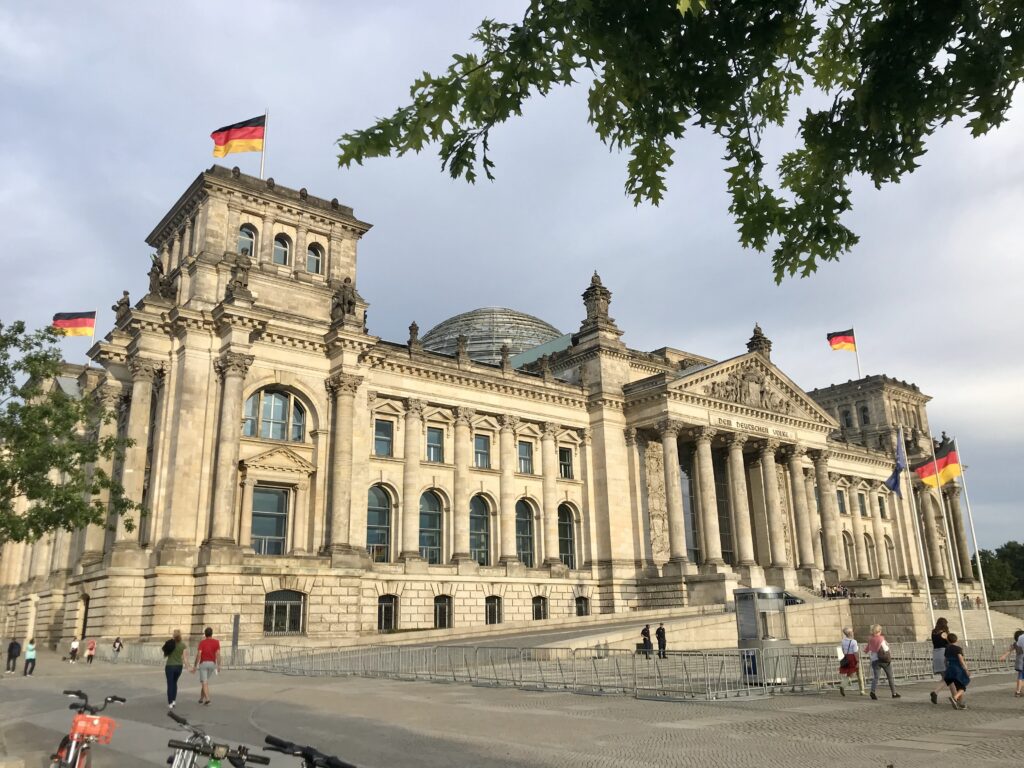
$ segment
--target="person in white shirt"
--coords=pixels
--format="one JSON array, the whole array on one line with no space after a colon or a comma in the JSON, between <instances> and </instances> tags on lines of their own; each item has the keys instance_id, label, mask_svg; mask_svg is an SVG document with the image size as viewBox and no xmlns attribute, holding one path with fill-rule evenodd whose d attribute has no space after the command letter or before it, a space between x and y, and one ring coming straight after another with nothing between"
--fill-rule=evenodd
<instances>
[{"instance_id":1,"label":"person in white shirt","mask_svg":"<svg viewBox=\"0 0 1024 768\"><path fill-rule=\"evenodd\" d=\"M70 646L69 661L72 664L76 663L79 647L79 641L76 636L72 641Z\"/></svg>"},{"instance_id":2,"label":"person in white shirt","mask_svg":"<svg viewBox=\"0 0 1024 768\"><path fill-rule=\"evenodd\" d=\"M854 636L853 627L843 627L843 637L840 645L842 656L839 667L839 691L842 696L846 696L845 688L848 680L858 674L858 656L859 646Z\"/></svg>"}]
</instances>

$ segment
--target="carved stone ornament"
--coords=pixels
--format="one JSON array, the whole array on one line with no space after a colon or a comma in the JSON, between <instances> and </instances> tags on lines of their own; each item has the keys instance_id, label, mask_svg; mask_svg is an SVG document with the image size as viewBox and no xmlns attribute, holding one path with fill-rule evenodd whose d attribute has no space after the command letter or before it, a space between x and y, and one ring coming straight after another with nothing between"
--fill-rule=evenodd
<instances>
[{"instance_id":1,"label":"carved stone ornament","mask_svg":"<svg viewBox=\"0 0 1024 768\"><path fill-rule=\"evenodd\" d=\"M252 296L248 289L249 273L252 266L252 261L248 254L246 249L236 255L231 277L226 292L226 298L229 300L236 298L250 300Z\"/></svg>"},{"instance_id":2,"label":"carved stone ornament","mask_svg":"<svg viewBox=\"0 0 1024 768\"><path fill-rule=\"evenodd\" d=\"M124 290L122 296L110 307L115 314L115 320L119 322L130 313L130 299L128 290Z\"/></svg>"},{"instance_id":3,"label":"carved stone ornament","mask_svg":"<svg viewBox=\"0 0 1024 768\"><path fill-rule=\"evenodd\" d=\"M468 337L461 333L456 339L457 349L457 357L461 360L468 358Z\"/></svg>"},{"instance_id":4,"label":"carved stone ornament","mask_svg":"<svg viewBox=\"0 0 1024 768\"><path fill-rule=\"evenodd\" d=\"M354 396L365 377L344 373L337 373L325 379L325 385L328 393L334 396L343 395Z\"/></svg>"},{"instance_id":5,"label":"carved stone ornament","mask_svg":"<svg viewBox=\"0 0 1024 768\"><path fill-rule=\"evenodd\" d=\"M728 447L738 447L742 451L743 446L748 442L749 438L747 435L740 433L732 433L726 437Z\"/></svg>"},{"instance_id":6,"label":"carved stone ornament","mask_svg":"<svg viewBox=\"0 0 1024 768\"><path fill-rule=\"evenodd\" d=\"M829 472L828 475L829 481L834 485L843 477L839 474L834 472Z\"/></svg>"},{"instance_id":7,"label":"carved stone ornament","mask_svg":"<svg viewBox=\"0 0 1024 768\"><path fill-rule=\"evenodd\" d=\"M786 451L786 456L788 460L795 461L799 461L807 453L807 449L803 446L795 444L787 446Z\"/></svg>"},{"instance_id":8,"label":"carved stone ornament","mask_svg":"<svg viewBox=\"0 0 1024 768\"><path fill-rule=\"evenodd\" d=\"M711 382L704 387L704 394L713 398L754 408L785 414L789 414L793 410L790 402L771 389L765 375L754 364L749 363L732 371L723 379Z\"/></svg>"},{"instance_id":9,"label":"carved stone ornament","mask_svg":"<svg viewBox=\"0 0 1024 768\"><path fill-rule=\"evenodd\" d=\"M146 381L153 382L162 372L162 364L158 361L142 358L132 358L128 364L133 381Z\"/></svg>"},{"instance_id":10,"label":"carved stone ornament","mask_svg":"<svg viewBox=\"0 0 1024 768\"><path fill-rule=\"evenodd\" d=\"M106 411L114 411L123 395L122 391L108 383L105 383L94 389L91 395L94 401Z\"/></svg>"},{"instance_id":11,"label":"carved stone ornament","mask_svg":"<svg viewBox=\"0 0 1024 768\"><path fill-rule=\"evenodd\" d=\"M542 437L554 439L556 438L560 430L559 425L553 422L544 422L541 426Z\"/></svg>"},{"instance_id":12,"label":"carved stone ornament","mask_svg":"<svg viewBox=\"0 0 1024 768\"><path fill-rule=\"evenodd\" d=\"M951 483L942 489L944 493L949 499L959 499L961 491L961 487L953 483Z\"/></svg>"},{"instance_id":13,"label":"carved stone ornament","mask_svg":"<svg viewBox=\"0 0 1024 768\"><path fill-rule=\"evenodd\" d=\"M705 426L697 429L693 432L694 435L698 444L703 443L710 443L715 435L717 434L717 430L710 427Z\"/></svg>"},{"instance_id":14,"label":"carved stone ornament","mask_svg":"<svg viewBox=\"0 0 1024 768\"><path fill-rule=\"evenodd\" d=\"M595 323L600 321L609 322L609 308L612 293L602 284L599 274L595 271L592 277L590 285L582 294L587 314L586 322Z\"/></svg>"},{"instance_id":15,"label":"carved stone ornament","mask_svg":"<svg viewBox=\"0 0 1024 768\"><path fill-rule=\"evenodd\" d=\"M148 274L149 280L149 286L148 295L164 299L173 300L176 293L174 285L174 279L165 275L161 259L158 254L154 253L151 256L151 267Z\"/></svg>"},{"instance_id":16,"label":"carved stone ornament","mask_svg":"<svg viewBox=\"0 0 1024 768\"><path fill-rule=\"evenodd\" d=\"M356 313L358 294L350 277L346 277L338 290L334 295L332 301L331 318L334 323L342 322L348 317L354 317Z\"/></svg>"},{"instance_id":17,"label":"carved stone ornament","mask_svg":"<svg viewBox=\"0 0 1024 768\"><path fill-rule=\"evenodd\" d=\"M424 413L425 405L424 401L417 399L411 398L406 400L405 404L406 408L406 417L409 418L409 417L422 419Z\"/></svg>"},{"instance_id":18,"label":"carved stone ornament","mask_svg":"<svg viewBox=\"0 0 1024 768\"><path fill-rule=\"evenodd\" d=\"M255 359L253 355L234 352L225 352L214 364L216 371L223 377L236 376L244 378Z\"/></svg>"},{"instance_id":19,"label":"carved stone ornament","mask_svg":"<svg viewBox=\"0 0 1024 768\"><path fill-rule=\"evenodd\" d=\"M780 445L779 440L770 439L764 441L759 448L760 455L763 457L770 454L773 458Z\"/></svg>"},{"instance_id":20,"label":"carved stone ornament","mask_svg":"<svg viewBox=\"0 0 1024 768\"><path fill-rule=\"evenodd\" d=\"M627 446L634 446L637 441L637 432L636 428L632 427L627 427L624 431L625 438L625 442Z\"/></svg>"},{"instance_id":21,"label":"carved stone ornament","mask_svg":"<svg viewBox=\"0 0 1024 768\"><path fill-rule=\"evenodd\" d=\"M500 431L510 431L515 433L520 423L520 419L516 416L505 414L499 416Z\"/></svg>"},{"instance_id":22,"label":"carved stone ornament","mask_svg":"<svg viewBox=\"0 0 1024 768\"><path fill-rule=\"evenodd\" d=\"M764 334L759 325L755 323L753 334L747 343L748 352L756 352L768 359L770 358L772 343Z\"/></svg>"},{"instance_id":23,"label":"carved stone ornament","mask_svg":"<svg viewBox=\"0 0 1024 768\"><path fill-rule=\"evenodd\" d=\"M673 439L678 437L678 435L682 428L682 423L676 420L668 419L662 419L656 426L659 436L663 438L668 437Z\"/></svg>"},{"instance_id":24,"label":"carved stone ornament","mask_svg":"<svg viewBox=\"0 0 1024 768\"><path fill-rule=\"evenodd\" d=\"M475 410L471 408L460 406L455 409L455 418L456 424L463 424L469 426L471 426L476 414Z\"/></svg>"},{"instance_id":25,"label":"carved stone ornament","mask_svg":"<svg viewBox=\"0 0 1024 768\"><path fill-rule=\"evenodd\" d=\"M592 430L589 428L584 428L579 430L579 434L584 445L590 445L592 442Z\"/></svg>"},{"instance_id":26,"label":"carved stone ornament","mask_svg":"<svg viewBox=\"0 0 1024 768\"><path fill-rule=\"evenodd\" d=\"M809 455L816 465L819 463L823 463L827 464L831 457L831 451L824 449L815 450L809 451Z\"/></svg>"},{"instance_id":27,"label":"carved stone ornament","mask_svg":"<svg viewBox=\"0 0 1024 768\"><path fill-rule=\"evenodd\" d=\"M419 345L419 326L414 320L409 327L409 333L408 346L412 347Z\"/></svg>"},{"instance_id":28,"label":"carved stone ornament","mask_svg":"<svg viewBox=\"0 0 1024 768\"><path fill-rule=\"evenodd\" d=\"M511 371L510 354L510 350L508 344L503 344L500 349L500 364L503 371Z\"/></svg>"}]
</instances>

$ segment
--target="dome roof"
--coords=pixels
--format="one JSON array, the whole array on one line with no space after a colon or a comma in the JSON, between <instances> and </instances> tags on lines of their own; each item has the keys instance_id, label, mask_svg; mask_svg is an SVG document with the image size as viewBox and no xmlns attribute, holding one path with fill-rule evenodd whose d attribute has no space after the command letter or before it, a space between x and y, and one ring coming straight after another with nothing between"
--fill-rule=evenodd
<instances>
[{"instance_id":1,"label":"dome roof","mask_svg":"<svg viewBox=\"0 0 1024 768\"><path fill-rule=\"evenodd\" d=\"M563 336L559 330L535 316L505 308L487 307L456 315L440 323L426 333L422 338L423 347L430 351L453 355L457 354L457 340L460 335L467 336L467 350L470 358L477 361L495 364L500 363L502 346L507 345L511 356Z\"/></svg>"}]
</instances>

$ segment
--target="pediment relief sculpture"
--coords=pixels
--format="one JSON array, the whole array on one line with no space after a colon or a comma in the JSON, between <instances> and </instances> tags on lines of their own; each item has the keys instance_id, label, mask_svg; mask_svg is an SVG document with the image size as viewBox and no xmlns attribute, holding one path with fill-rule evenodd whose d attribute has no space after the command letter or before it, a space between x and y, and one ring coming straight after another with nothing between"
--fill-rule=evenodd
<instances>
[{"instance_id":1,"label":"pediment relief sculpture","mask_svg":"<svg viewBox=\"0 0 1024 768\"><path fill-rule=\"evenodd\" d=\"M749 363L741 367L734 368L725 375L704 385L703 393L709 397L753 408L789 415L796 409L791 399L777 390L766 374L753 364Z\"/></svg>"},{"instance_id":2,"label":"pediment relief sculpture","mask_svg":"<svg viewBox=\"0 0 1024 768\"><path fill-rule=\"evenodd\" d=\"M241 461L245 469L292 473L308 476L315 472L315 466L288 448L276 448Z\"/></svg>"}]
</instances>

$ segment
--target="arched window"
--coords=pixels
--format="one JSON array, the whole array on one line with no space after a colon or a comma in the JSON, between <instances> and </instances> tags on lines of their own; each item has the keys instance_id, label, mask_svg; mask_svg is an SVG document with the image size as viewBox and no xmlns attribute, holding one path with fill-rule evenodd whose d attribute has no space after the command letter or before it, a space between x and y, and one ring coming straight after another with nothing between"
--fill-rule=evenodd
<instances>
[{"instance_id":1,"label":"arched window","mask_svg":"<svg viewBox=\"0 0 1024 768\"><path fill-rule=\"evenodd\" d=\"M367 514L367 549L372 562L390 562L391 498L380 486L372 486L368 491Z\"/></svg>"},{"instance_id":2,"label":"arched window","mask_svg":"<svg viewBox=\"0 0 1024 768\"><path fill-rule=\"evenodd\" d=\"M381 595L378 599L378 631L383 632L390 632L397 629L398 596L391 594Z\"/></svg>"},{"instance_id":3,"label":"arched window","mask_svg":"<svg viewBox=\"0 0 1024 768\"><path fill-rule=\"evenodd\" d=\"M290 590L278 590L266 594L265 600L264 623L264 634L270 635L289 634L300 634L304 631L305 597L303 593Z\"/></svg>"},{"instance_id":4,"label":"arched window","mask_svg":"<svg viewBox=\"0 0 1024 768\"><path fill-rule=\"evenodd\" d=\"M291 243L289 239L286 235L280 234L274 237L273 253L272 260L274 264L283 265L288 265L290 262L290 257Z\"/></svg>"},{"instance_id":5,"label":"arched window","mask_svg":"<svg viewBox=\"0 0 1024 768\"><path fill-rule=\"evenodd\" d=\"M442 505L440 499L435 493L429 491L421 494L419 509L419 542L420 556L429 564L440 564L442 560Z\"/></svg>"},{"instance_id":6,"label":"arched window","mask_svg":"<svg viewBox=\"0 0 1024 768\"><path fill-rule=\"evenodd\" d=\"M243 419L243 436L298 442L304 441L305 435L306 410L298 398L288 392L267 389L256 392L245 403Z\"/></svg>"},{"instance_id":7,"label":"arched window","mask_svg":"<svg viewBox=\"0 0 1024 768\"><path fill-rule=\"evenodd\" d=\"M848 577L854 579L858 576L857 571L857 563L854 542L852 537L849 532L843 531L842 535L845 564Z\"/></svg>"},{"instance_id":8,"label":"arched window","mask_svg":"<svg viewBox=\"0 0 1024 768\"><path fill-rule=\"evenodd\" d=\"M892 540L889 536L885 536L884 541L887 561L889 568L889 572L892 578L898 578L899 574L898 571L895 546Z\"/></svg>"},{"instance_id":9,"label":"arched window","mask_svg":"<svg viewBox=\"0 0 1024 768\"><path fill-rule=\"evenodd\" d=\"M532 599L532 610L533 620L544 620L548 618L548 599L543 596L534 596Z\"/></svg>"},{"instance_id":10,"label":"arched window","mask_svg":"<svg viewBox=\"0 0 1024 768\"><path fill-rule=\"evenodd\" d=\"M313 274L322 274L323 268L323 249L319 244L313 243L307 247L306 262L306 271Z\"/></svg>"},{"instance_id":11,"label":"arched window","mask_svg":"<svg viewBox=\"0 0 1024 768\"><path fill-rule=\"evenodd\" d=\"M453 611L452 596L444 595L439 595L434 598L434 629L446 629L452 627Z\"/></svg>"},{"instance_id":12,"label":"arched window","mask_svg":"<svg viewBox=\"0 0 1024 768\"><path fill-rule=\"evenodd\" d=\"M236 249L239 254L245 253L251 257L256 253L257 233L255 228L249 224L243 224L239 229Z\"/></svg>"},{"instance_id":13,"label":"arched window","mask_svg":"<svg viewBox=\"0 0 1024 768\"><path fill-rule=\"evenodd\" d=\"M488 566L490 562L490 546L489 525L490 511L485 499L479 495L474 495L470 501L469 523L470 533L470 557L481 566Z\"/></svg>"},{"instance_id":14,"label":"arched window","mask_svg":"<svg viewBox=\"0 0 1024 768\"><path fill-rule=\"evenodd\" d=\"M875 546L872 539L869 534L864 533L864 543L868 564L869 576L872 578L877 578L878 574L877 555Z\"/></svg>"},{"instance_id":15,"label":"arched window","mask_svg":"<svg viewBox=\"0 0 1024 768\"><path fill-rule=\"evenodd\" d=\"M862 425L865 426L870 424L870 416L868 407L865 405L860 406L860 420Z\"/></svg>"},{"instance_id":16,"label":"arched window","mask_svg":"<svg viewBox=\"0 0 1024 768\"><path fill-rule=\"evenodd\" d=\"M534 567L533 509L526 500L521 500L516 503L515 511L516 515L516 547L518 559L527 567Z\"/></svg>"},{"instance_id":17,"label":"arched window","mask_svg":"<svg viewBox=\"0 0 1024 768\"><path fill-rule=\"evenodd\" d=\"M590 602L588 598L583 596L579 596L575 598L575 606L576 616L586 616L590 615Z\"/></svg>"},{"instance_id":18,"label":"arched window","mask_svg":"<svg viewBox=\"0 0 1024 768\"><path fill-rule=\"evenodd\" d=\"M489 625L502 623L502 599L498 596L493 595L485 597L485 623Z\"/></svg>"},{"instance_id":19,"label":"arched window","mask_svg":"<svg viewBox=\"0 0 1024 768\"><path fill-rule=\"evenodd\" d=\"M575 541L573 511L568 505L563 504L558 507L558 523L559 557L564 565L571 569L575 569Z\"/></svg>"}]
</instances>

